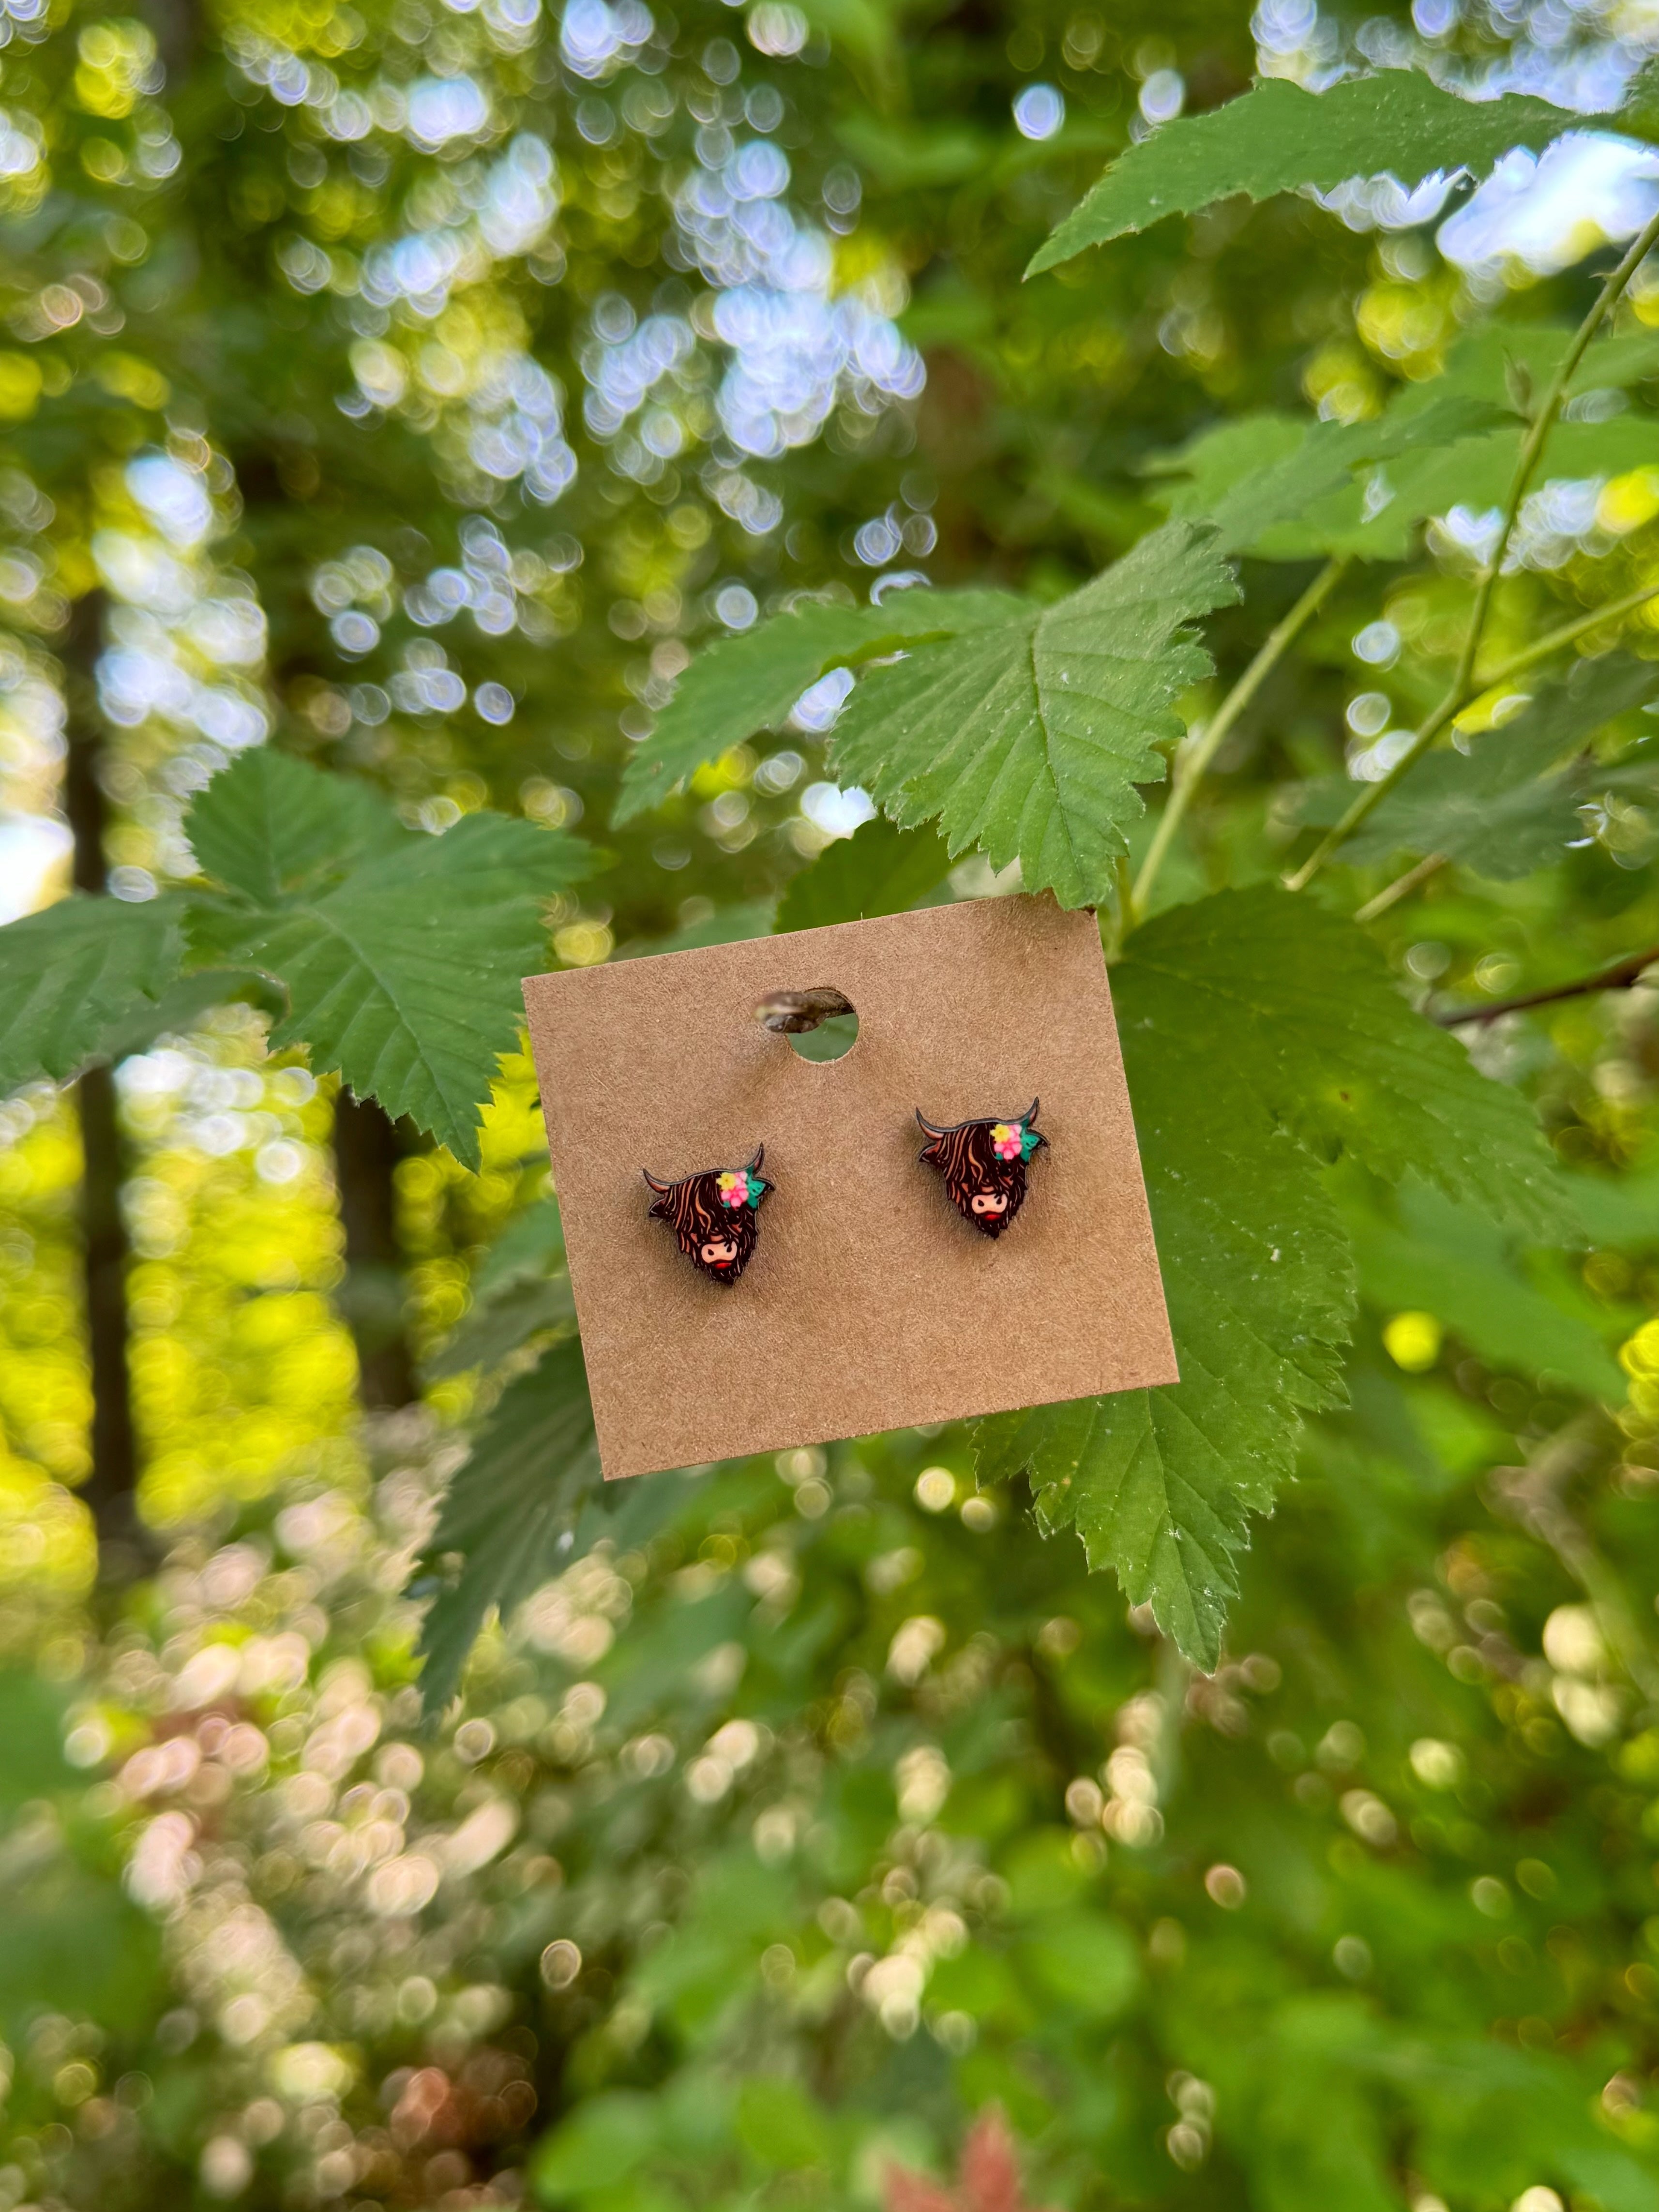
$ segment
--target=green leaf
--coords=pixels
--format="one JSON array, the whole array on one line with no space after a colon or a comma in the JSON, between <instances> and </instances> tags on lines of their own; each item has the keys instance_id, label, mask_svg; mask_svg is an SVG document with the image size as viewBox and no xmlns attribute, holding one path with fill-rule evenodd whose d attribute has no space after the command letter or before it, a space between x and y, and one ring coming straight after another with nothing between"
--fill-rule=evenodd
<instances>
[{"instance_id":1,"label":"green leaf","mask_svg":"<svg viewBox=\"0 0 1659 2212\"><path fill-rule=\"evenodd\" d=\"M522 1277L486 1297L479 1297L422 1370L429 1379L442 1379L478 1366L489 1370L547 1331L565 1327L574 1321L574 1298L568 1275L562 1272L542 1278Z\"/></svg>"},{"instance_id":2,"label":"green leaf","mask_svg":"<svg viewBox=\"0 0 1659 2212\"><path fill-rule=\"evenodd\" d=\"M888 191L903 192L957 184L982 173L997 156L996 140L962 123L931 118L924 124L908 124L855 110L836 120L835 135L865 173Z\"/></svg>"},{"instance_id":3,"label":"green leaf","mask_svg":"<svg viewBox=\"0 0 1659 2212\"><path fill-rule=\"evenodd\" d=\"M183 902L172 894L139 902L76 894L0 929L0 1097L35 1081L65 1081L107 1049L106 1038L155 1008L177 975L183 955Z\"/></svg>"},{"instance_id":4,"label":"green leaf","mask_svg":"<svg viewBox=\"0 0 1659 2212\"><path fill-rule=\"evenodd\" d=\"M1028 275L1054 266L1088 247L1241 192L1256 203L1305 185L1326 191L1355 178L1389 173L1410 190L1434 172L1466 169L1479 178L1516 145L1540 149L1565 131L1582 126L1581 118L1529 96L1512 94L1479 103L1464 100L1417 71L1401 70L1344 80L1317 95L1285 79L1267 79L1217 110L1171 121L1121 155L1030 261Z\"/></svg>"},{"instance_id":5,"label":"green leaf","mask_svg":"<svg viewBox=\"0 0 1659 2212\"><path fill-rule=\"evenodd\" d=\"M941 883L951 867L951 857L943 840L934 831L907 832L879 817L862 824L851 837L836 840L789 884L780 903L775 928L780 932L790 932L906 911Z\"/></svg>"},{"instance_id":6,"label":"green leaf","mask_svg":"<svg viewBox=\"0 0 1659 2212\"><path fill-rule=\"evenodd\" d=\"M1514 427L1476 437L1461 439L1445 448L1406 454L1383 473L1392 499L1403 502L1401 512L1414 515L1441 514L1459 505L1480 514L1501 507L1508 497L1518 464L1522 431ZM1617 476L1651 465L1659 443L1659 428L1651 417L1629 413L1601 422L1559 422L1551 431L1534 484L1534 491L1555 481L1582 481Z\"/></svg>"},{"instance_id":7,"label":"green leaf","mask_svg":"<svg viewBox=\"0 0 1659 2212\"><path fill-rule=\"evenodd\" d=\"M1524 414L1558 371L1577 333L1572 325L1484 322L1462 333L1448 350L1443 371L1426 391L1481 398ZM1623 389L1659 374L1659 333L1640 330L1598 339L1589 347L1567 386L1569 396L1595 390Z\"/></svg>"},{"instance_id":8,"label":"green leaf","mask_svg":"<svg viewBox=\"0 0 1659 2212\"><path fill-rule=\"evenodd\" d=\"M1350 1219L1363 1291L1369 1301L1386 1312L1419 1309L1431 1312L1490 1364L1535 1376L1556 1376L1577 1392L1617 1405L1625 1396L1626 1379L1594 1325L1580 1314L1565 1310L1531 1284L1512 1262L1503 1234L1464 1208L1452 1206L1440 1194L1408 1182L1401 1193L1399 1224L1364 1214Z\"/></svg>"},{"instance_id":9,"label":"green leaf","mask_svg":"<svg viewBox=\"0 0 1659 2212\"><path fill-rule=\"evenodd\" d=\"M803 0L802 12L813 29L823 33L851 62L879 105L892 105L896 81L902 75L895 12L881 0Z\"/></svg>"},{"instance_id":10,"label":"green leaf","mask_svg":"<svg viewBox=\"0 0 1659 2212\"><path fill-rule=\"evenodd\" d=\"M504 1616L569 1563L572 1533L583 1504L602 1480L580 1346L573 1339L551 1349L535 1369L510 1382L450 1486L422 1565L429 1571L440 1569L447 1553L463 1555L459 1574L433 1598L422 1624L419 1650L425 1662L421 1684L424 1710L434 1715L453 1697L476 1637L493 1610Z\"/></svg>"},{"instance_id":11,"label":"green leaf","mask_svg":"<svg viewBox=\"0 0 1659 2212\"><path fill-rule=\"evenodd\" d=\"M1251 1512L1265 1510L1294 1462L1299 1414L1340 1402L1339 1349L1348 1335L1353 1284L1345 1238L1316 1162L1262 1103L1231 1053L1216 1048L1182 982L1138 958L1139 938L1114 971L1114 994L1182 1380L1177 1384L1000 1415L978 1425L974 1446L981 1484L1030 1471L1042 1526L1076 1525L1091 1568L1112 1567L1131 1603L1150 1603L1161 1628L1200 1667L1214 1667Z\"/></svg>"},{"instance_id":12,"label":"green leaf","mask_svg":"<svg viewBox=\"0 0 1659 2212\"><path fill-rule=\"evenodd\" d=\"M1149 464L1149 475L1182 477L1160 496L1171 515L1213 524L1225 550L1289 560L1340 551L1375 559L1401 557L1411 530L1428 509L1397 496L1385 474L1358 486L1354 475L1407 456L1422 462L1413 479L1426 489L1433 480L1426 459L1487 430L1507 412L1484 398L1455 394L1424 405L1396 406L1373 422L1352 424L1321 422L1271 412L1227 421Z\"/></svg>"},{"instance_id":13,"label":"green leaf","mask_svg":"<svg viewBox=\"0 0 1659 2212\"><path fill-rule=\"evenodd\" d=\"M538 2148L532 2168L539 2201L556 2205L596 2191L614 2190L656 2150L660 2121L659 2101L642 2092L623 2090L588 2098L567 2115Z\"/></svg>"},{"instance_id":14,"label":"green leaf","mask_svg":"<svg viewBox=\"0 0 1659 2212\"><path fill-rule=\"evenodd\" d=\"M424 1370L428 1377L442 1378L478 1365L489 1370L544 1332L574 1322L574 1299L566 1268L561 1218L556 1201L550 1197L529 1206L497 1239L481 1264L471 1287L472 1304Z\"/></svg>"},{"instance_id":15,"label":"green leaf","mask_svg":"<svg viewBox=\"0 0 1659 2212\"><path fill-rule=\"evenodd\" d=\"M1266 1109L1328 1158L1346 1151L1391 1182L1414 1169L1452 1197L1543 1237L1572 1233L1573 1218L1530 1106L1516 1091L1478 1074L1462 1046L1406 1004L1374 943L1348 920L1273 886L1257 886L1168 910L1131 940L1136 970L1159 975L1182 998L1191 1022L1218 1061L1236 1069Z\"/></svg>"},{"instance_id":16,"label":"green leaf","mask_svg":"<svg viewBox=\"0 0 1659 2212\"><path fill-rule=\"evenodd\" d=\"M634 942L618 954L618 957L649 957L751 939L772 933L776 911L775 902L770 900L754 900L719 906L714 912L684 926L664 939Z\"/></svg>"},{"instance_id":17,"label":"green leaf","mask_svg":"<svg viewBox=\"0 0 1659 2212\"><path fill-rule=\"evenodd\" d=\"M400 848L410 837L388 804L367 787L262 745L242 754L208 784L191 806L188 820L189 843L204 872L260 904L274 904L322 878L339 873L357 860Z\"/></svg>"},{"instance_id":18,"label":"green leaf","mask_svg":"<svg viewBox=\"0 0 1659 2212\"><path fill-rule=\"evenodd\" d=\"M1431 753L1377 809L1342 853L1345 862L1362 866L1402 850L1419 854L1440 853L1494 880L1515 880L1558 860L1569 839L1585 834L1577 808L1595 778L1574 769L1554 777L1546 773L1619 714L1645 703L1659 689L1659 668L1622 653L1577 664L1566 681L1547 689L1515 720L1472 739L1467 755L1453 748ZM1354 793L1346 778L1334 778L1332 797L1345 807Z\"/></svg>"},{"instance_id":19,"label":"green leaf","mask_svg":"<svg viewBox=\"0 0 1659 2212\"><path fill-rule=\"evenodd\" d=\"M756 2075L746 2080L739 2089L735 2116L737 2136L746 2151L765 2169L775 2172L823 2171L830 2156L830 2137L821 2114L796 2082L777 2075Z\"/></svg>"},{"instance_id":20,"label":"green leaf","mask_svg":"<svg viewBox=\"0 0 1659 2212\"><path fill-rule=\"evenodd\" d=\"M760 731L782 728L800 696L824 674L839 666L851 666L922 638L950 636L1018 608L1021 603L995 592L942 592L916 588L891 592L880 605L860 608L818 603L802 605L705 648L682 675L650 738L636 748L625 767L613 820L620 825L659 803L697 768Z\"/></svg>"},{"instance_id":21,"label":"green leaf","mask_svg":"<svg viewBox=\"0 0 1659 2212\"><path fill-rule=\"evenodd\" d=\"M1015 1954L1045 1998L1089 2021L1108 2021L1122 2013L1134 1996L1141 1981L1137 1945L1121 1922L1099 1911L1076 1909L1040 1915L1021 1930Z\"/></svg>"},{"instance_id":22,"label":"green leaf","mask_svg":"<svg viewBox=\"0 0 1659 2212\"><path fill-rule=\"evenodd\" d=\"M1389 2173L1387 2136L1366 2076L1379 2037L1376 2023L1354 1998L1322 1994L1291 1997L1273 2007L1264 2033L1238 2053L1222 2092L1245 2106L1253 2119L1243 2151L1252 2199L1274 2212L1324 2212L1340 2204L1345 2212L1394 2212L1399 2200Z\"/></svg>"},{"instance_id":23,"label":"green leaf","mask_svg":"<svg viewBox=\"0 0 1659 2212\"><path fill-rule=\"evenodd\" d=\"M209 968L184 974L155 1001L143 1000L131 1016L111 1025L100 1036L95 1056L112 1062L149 1049L164 1035L189 1033L210 1010L235 1001L257 1007L275 1021L286 1011L286 999L269 977L251 970Z\"/></svg>"},{"instance_id":24,"label":"green leaf","mask_svg":"<svg viewBox=\"0 0 1659 2212\"><path fill-rule=\"evenodd\" d=\"M902 659L870 670L853 691L834 732L830 757L838 774L866 787L892 819L909 827L937 817L953 856L977 843L999 869L1018 859L1027 891L1052 889L1063 906L1079 907L1107 895L1115 860L1127 851L1125 827L1144 811L1135 784L1161 779L1167 769L1158 745L1177 742L1184 726L1170 709L1176 696L1206 676L1212 663L1189 627L1202 615L1237 599L1237 581L1209 532L1177 521L1147 536L1122 560L1078 592L1047 608L1006 599L996 603L997 618L947 641L918 643Z\"/></svg>"},{"instance_id":25,"label":"green leaf","mask_svg":"<svg viewBox=\"0 0 1659 2212\"><path fill-rule=\"evenodd\" d=\"M549 1195L526 1206L495 1240L481 1261L473 1284L474 1297L481 1298L495 1294L524 1280L543 1279L563 1270L566 1263L562 1218L556 1198Z\"/></svg>"},{"instance_id":26,"label":"green leaf","mask_svg":"<svg viewBox=\"0 0 1659 2212\"><path fill-rule=\"evenodd\" d=\"M477 1103L488 1096L498 1055L512 1050L521 1015L520 981L544 957L544 900L590 872L598 857L582 842L522 821L477 813L440 837L406 835L398 851L355 867L341 884L274 911L220 910L211 934L220 957L249 961L283 981L291 1010L272 1034L272 1048L303 1041L319 1068L338 1068L357 1094L374 1096L394 1119L406 1114L475 1169L480 1162Z\"/></svg>"},{"instance_id":27,"label":"green leaf","mask_svg":"<svg viewBox=\"0 0 1659 2212\"><path fill-rule=\"evenodd\" d=\"M1457 1196L1545 1231L1571 1224L1571 1207L1551 1183L1552 1163L1523 1100L1476 1074L1460 1048L1399 998L1379 952L1351 922L1266 886L1170 910L1138 932L1114 974L1115 994L1182 1381L1177 1385L1000 1416L980 1425L975 1443L981 1482L1030 1469L1044 1525L1076 1524L1092 1566L1113 1566L1132 1602L1146 1602L1189 1657L1213 1665L1251 1510L1265 1510L1293 1460L1299 1413L1338 1403L1336 1349L1346 1339L1352 1275L1340 1226L1310 1152L1346 1151L1394 1181L1413 1167Z\"/></svg>"}]
</instances>

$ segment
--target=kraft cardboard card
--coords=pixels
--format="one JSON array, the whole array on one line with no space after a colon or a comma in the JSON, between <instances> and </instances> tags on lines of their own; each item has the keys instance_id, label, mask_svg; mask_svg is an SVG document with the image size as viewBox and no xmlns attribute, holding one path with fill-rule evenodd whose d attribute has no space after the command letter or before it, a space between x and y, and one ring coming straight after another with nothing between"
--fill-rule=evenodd
<instances>
[{"instance_id":1,"label":"kraft cardboard card","mask_svg":"<svg viewBox=\"0 0 1659 2212\"><path fill-rule=\"evenodd\" d=\"M1014 896L527 979L526 1000L605 1475L613 1478L1178 1380L1096 918ZM915 1111L938 1127L1022 1114L1041 1100L1024 1205L1001 1236L986 1237L956 1210L941 1173L917 1157L927 1141ZM647 1183L743 1167L763 1145L766 1183L753 1252L738 1281L713 1280L684 1256ZM755 1018L757 1004L780 992L829 986L842 992L860 1018L856 1042L840 1060L811 1063Z\"/></svg>"}]
</instances>

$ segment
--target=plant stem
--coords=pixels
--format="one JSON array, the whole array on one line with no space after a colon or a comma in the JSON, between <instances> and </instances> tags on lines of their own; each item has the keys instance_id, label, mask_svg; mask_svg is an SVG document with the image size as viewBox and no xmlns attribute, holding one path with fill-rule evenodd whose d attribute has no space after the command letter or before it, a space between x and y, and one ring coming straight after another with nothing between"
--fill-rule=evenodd
<instances>
[{"instance_id":1,"label":"plant stem","mask_svg":"<svg viewBox=\"0 0 1659 2212\"><path fill-rule=\"evenodd\" d=\"M1395 787L1440 733L1476 693L1474 683L1462 698L1449 692L1425 723L1407 752L1377 781L1364 787L1346 811L1299 869L1285 879L1287 889L1298 891ZM1650 585L1564 624L1488 673L1479 688L1489 690L1522 673L1582 635L1659 596L1659 585Z\"/></svg>"},{"instance_id":2,"label":"plant stem","mask_svg":"<svg viewBox=\"0 0 1659 2212\"><path fill-rule=\"evenodd\" d=\"M1328 598L1350 564L1346 556L1330 560L1267 639L1222 702L1183 763L1179 754L1172 764L1170 793L1123 914L1123 933L1127 935L1145 912L1153 884L1198 785L1227 737L1284 653Z\"/></svg>"},{"instance_id":3,"label":"plant stem","mask_svg":"<svg viewBox=\"0 0 1659 2212\"><path fill-rule=\"evenodd\" d=\"M1119 854L1113 860L1115 902L1108 923L1106 949L1109 961L1115 958L1133 926L1132 917L1133 901L1130 862L1127 854Z\"/></svg>"},{"instance_id":4,"label":"plant stem","mask_svg":"<svg viewBox=\"0 0 1659 2212\"><path fill-rule=\"evenodd\" d=\"M1354 919L1362 924L1375 919L1419 887L1447 863L1447 855L1432 853L1418 862L1357 911Z\"/></svg>"},{"instance_id":5,"label":"plant stem","mask_svg":"<svg viewBox=\"0 0 1659 2212\"><path fill-rule=\"evenodd\" d=\"M1453 1028L1472 1024L1487 1024L1503 1015L1609 990L1631 988L1642 980L1645 971L1659 962L1659 945L1628 957L1589 976L1494 1002L1490 1006L1456 1009L1436 1014L1433 1018L1440 1025Z\"/></svg>"},{"instance_id":6,"label":"plant stem","mask_svg":"<svg viewBox=\"0 0 1659 2212\"><path fill-rule=\"evenodd\" d=\"M1534 414L1523 444L1504 509L1498 542L1480 580L1454 689L1466 690L1470 683L1493 592L1517 521L1520 507L1571 381L1589 343L1659 236L1659 215L1656 215L1638 235L1609 276L1569 347Z\"/></svg>"},{"instance_id":7,"label":"plant stem","mask_svg":"<svg viewBox=\"0 0 1659 2212\"><path fill-rule=\"evenodd\" d=\"M1581 1417L1544 1442L1525 1468L1493 1468L1490 1480L1495 1498L1529 1532L1549 1547L1586 1593L1606 1644L1650 1705L1659 1704L1659 1665L1649 1647L1619 1575L1565 1502L1566 1486L1595 1459L1609 1426L1604 1414L1593 1413Z\"/></svg>"},{"instance_id":8,"label":"plant stem","mask_svg":"<svg viewBox=\"0 0 1659 2212\"><path fill-rule=\"evenodd\" d=\"M1477 586L1468 628L1449 690L1418 735L1411 749L1381 782L1370 787L1288 881L1286 887L1299 890L1421 756L1438 732L1474 696L1475 667L1494 591L1518 518L1521 506L1570 382L1592 339L1659 236L1659 215L1656 215L1638 234L1607 279L1571 343L1528 427L1503 513L1498 540Z\"/></svg>"}]
</instances>

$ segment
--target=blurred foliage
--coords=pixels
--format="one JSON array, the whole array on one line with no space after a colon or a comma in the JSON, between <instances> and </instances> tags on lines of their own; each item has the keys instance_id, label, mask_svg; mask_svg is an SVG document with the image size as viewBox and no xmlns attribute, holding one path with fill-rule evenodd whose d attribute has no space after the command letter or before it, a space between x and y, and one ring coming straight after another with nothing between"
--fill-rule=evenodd
<instances>
[{"instance_id":1,"label":"blurred foliage","mask_svg":"<svg viewBox=\"0 0 1659 2212\"><path fill-rule=\"evenodd\" d=\"M0 47L0 854L53 930L66 732L96 734L111 890L137 910L198 880L188 809L303 759L360 823L382 794L407 830L580 834L599 850L544 903L550 959L568 966L1012 887L933 830L860 823L828 771L849 687L819 659L740 728L698 726L660 777L707 673L816 593L861 636L872 580L1021 592L1032 634L1169 514L1219 516L1243 597L1206 623L1158 748L1187 763L1219 731L1157 848L1121 807L1128 866L1108 918L1142 1120L1161 1099L1194 1158L1147 1149L1174 1306L1268 1219L1176 1201L1238 1156L1313 1264L1298 1303L1260 1293L1303 1386L1261 1435L1222 1406L1212 1431L1237 1583L1198 1673L1068 1535L1046 1540L1042 1448L988 1455L957 1428L687 1471L592 1494L578 1353L527 1061L507 1049L477 1133L477 1170L415 1149L394 1187L424 1405L370 1423L355 1406L329 1144L334 1078L270 1048L270 989L165 996L146 967L142 1033L105 1026L128 1146L132 1364L143 1506L165 1554L151 1577L101 1586L88 1519L73 1096L37 1082L0 1107L0 2207L1250 2207L1253 2212L1653 2212L1659 2206L1659 1056L1650 996L1600 993L1461 1028L1486 1090L1413 1010L1476 1011L1591 974L1659 939L1652 775L1641 738L1658 601L1589 623L1526 708L1523 670L1499 675L1307 896L1270 996L1217 1015L1262 942L1226 922L1395 757L1447 691L1510 458L1609 260L1586 192L1564 243L1453 249L1486 201L1343 185L1197 209L1021 285L1019 273L1106 161L1245 91L1373 65L1607 111L1656 39L1638 9L8 0ZM1482 678L1653 578L1659 475L1650 460L1659 289L1641 270L1568 401L1492 605ZM1296 646L1241 700L1235 687L1326 556ZM1518 795L1498 769L1508 728L1543 781ZM1529 1100L1559 1171L1525 1182Z\"/></svg>"}]
</instances>

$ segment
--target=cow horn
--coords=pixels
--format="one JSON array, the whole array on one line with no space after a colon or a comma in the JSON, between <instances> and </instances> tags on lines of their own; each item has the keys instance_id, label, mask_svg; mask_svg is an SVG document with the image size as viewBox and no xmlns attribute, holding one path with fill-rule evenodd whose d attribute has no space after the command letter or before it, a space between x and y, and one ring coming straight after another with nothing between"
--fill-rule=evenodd
<instances>
[{"instance_id":1,"label":"cow horn","mask_svg":"<svg viewBox=\"0 0 1659 2212\"><path fill-rule=\"evenodd\" d=\"M649 1170L641 1170L644 1178L653 1193L659 1195L665 1194L672 1187L671 1183L660 1180L653 1176Z\"/></svg>"},{"instance_id":2,"label":"cow horn","mask_svg":"<svg viewBox=\"0 0 1659 2212\"><path fill-rule=\"evenodd\" d=\"M930 1122L921 1113L919 1108L915 1109L915 1118L918 1124L931 1139L939 1139L950 1133L947 1129Z\"/></svg>"},{"instance_id":3,"label":"cow horn","mask_svg":"<svg viewBox=\"0 0 1659 2212\"><path fill-rule=\"evenodd\" d=\"M1030 1106L1025 1114L1018 1118L1023 1126L1031 1127L1035 1126L1041 1100L1034 1097Z\"/></svg>"},{"instance_id":4,"label":"cow horn","mask_svg":"<svg viewBox=\"0 0 1659 2212\"><path fill-rule=\"evenodd\" d=\"M747 1171L758 1174L763 1162L764 1148L763 1143L759 1146L749 1164Z\"/></svg>"}]
</instances>

